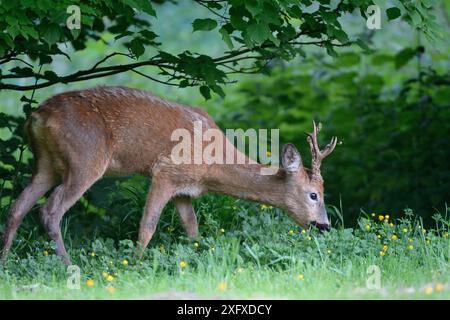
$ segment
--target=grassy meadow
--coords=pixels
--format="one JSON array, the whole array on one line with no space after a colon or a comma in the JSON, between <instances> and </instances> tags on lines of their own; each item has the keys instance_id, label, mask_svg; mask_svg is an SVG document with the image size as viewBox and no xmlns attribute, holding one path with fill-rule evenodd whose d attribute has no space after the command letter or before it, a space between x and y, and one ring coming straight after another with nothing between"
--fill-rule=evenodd
<instances>
[{"instance_id":1,"label":"grassy meadow","mask_svg":"<svg viewBox=\"0 0 450 320\"><path fill-rule=\"evenodd\" d=\"M224 197L209 196L195 202L200 224L201 237L193 240L186 239L173 207L166 211L155 235L142 259L135 258L135 242L129 239L117 241L96 236L94 240L80 239L67 221L64 226L67 247L73 261L80 269L79 288L69 289L67 283L73 281L73 273L53 254L53 244L35 234L22 232L17 240L12 254L6 265L0 267L0 299L232 299L448 299L450 295L450 273L449 264L450 250L448 213L434 214L435 226L427 230L411 210L406 209L399 218L392 218L392 213L361 213L356 229L346 228L339 209L329 208L336 221L335 228L329 233L321 234L316 230L304 230L298 227L278 209Z\"/></svg>"}]
</instances>

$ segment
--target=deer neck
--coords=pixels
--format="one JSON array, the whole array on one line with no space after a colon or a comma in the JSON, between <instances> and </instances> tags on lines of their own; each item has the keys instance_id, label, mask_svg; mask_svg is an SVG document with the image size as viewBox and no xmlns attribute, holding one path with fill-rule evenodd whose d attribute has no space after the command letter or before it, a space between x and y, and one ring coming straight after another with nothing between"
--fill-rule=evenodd
<instances>
[{"instance_id":1,"label":"deer neck","mask_svg":"<svg viewBox=\"0 0 450 320\"><path fill-rule=\"evenodd\" d=\"M254 201L275 206L281 208L285 207L286 184L281 170L274 174L266 175L261 173L263 168L269 168L260 164L226 164L216 167L217 172L216 177L209 187L211 191L225 194L242 199Z\"/></svg>"}]
</instances>

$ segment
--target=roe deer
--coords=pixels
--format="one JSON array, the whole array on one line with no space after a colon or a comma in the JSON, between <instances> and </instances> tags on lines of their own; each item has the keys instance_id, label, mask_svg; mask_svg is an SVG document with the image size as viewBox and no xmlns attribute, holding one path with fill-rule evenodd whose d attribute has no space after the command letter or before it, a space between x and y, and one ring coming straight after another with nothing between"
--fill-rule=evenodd
<instances>
[{"instance_id":1,"label":"roe deer","mask_svg":"<svg viewBox=\"0 0 450 320\"><path fill-rule=\"evenodd\" d=\"M163 100L144 91L121 87L101 87L91 89L61 93L47 100L32 114L26 125L35 162L31 183L25 188L11 208L4 235L2 261L6 258L19 225L34 203L50 189L56 187L41 210L42 222L51 239L56 242L56 252L67 265L71 263L63 242L60 225L63 215L83 194L93 183L105 174L112 175L140 174L153 177L140 225L138 240L141 250L145 249L154 233L162 211L168 201L173 200L184 227L189 237L196 237L198 233L197 219L190 199L208 192L217 192L244 199L266 203L285 210L301 226L316 225L319 229L328 231L330 227L325 208L323 182L320 172L321 161L334 150L337 140L335 136L323 150L319 149L317 138L320 128L313 123L313 133L307 135L312 154L312 166L310 170L303 167L300 155L294 145L288 144L283 147L281 157L282 166L275 175L261 175L262 164L255 163L233 164L174 164L170 155L175 142L171 140L171 133L178 128L185 128L192 131L193 121L201 121L206 128L219 129L210 116L202 110ZM224 144L234 145L224 138Z\"/></svg>"}]
</instances>

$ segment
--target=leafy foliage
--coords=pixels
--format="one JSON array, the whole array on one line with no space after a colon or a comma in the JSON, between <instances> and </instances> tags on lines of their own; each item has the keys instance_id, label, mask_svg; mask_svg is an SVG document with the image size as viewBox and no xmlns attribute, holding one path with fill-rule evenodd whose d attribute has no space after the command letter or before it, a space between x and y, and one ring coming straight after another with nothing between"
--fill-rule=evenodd
<instances>
[{"instance_id":1,"label":"leafy foliage","mask_svg":"<svg viewBox=\"0 0 450 320\"><path fill-rule=\"evenodd\" d=\"M366 44L360 39L350 39L338 19L344 15L358 10L365 17L365 9L374 2L368 0L352 1L333 1L255 0L194 0L196 4L209 10L211 17L199 17L192 22L193 31L218 32L230 50L219 57L205 56L192 52L190 48L181 48L181 53L173 55L159 49L161 45L148 17L155 17L158 24L156 4L146 0L120 1L103 0L94 2L88 1L44 1L34 2L26 0L3 2L0 8L0 27L7 32L0 34L0 64L3 70L12 62L22 62L24 66L11 68L6 72L0 73L0 89L27 90L43 88L59 83L67 83L108 76L146 66L157 66L160 71L160 80L151 75L147 78L182 87L198 86L205 98L209 99L211 90L223 96L220 86L227 83L227 73L261 72L269 61L276 58L287 60L305 54L303 47L308 45L323 46L330 55L335 56L334 46L349 45L353 41L362 46ZM116 52L106 56L92 67L66 75L58 74L50 70L41 73L41 68L50 65L55 55L64 55L70 60L71 50L63 50L62 43L76 51L84 50L87 40L105 41L105 32L113 36L109 43L113 46L116 41L129 52ZM435 1L404 2L397 7L388 8L386 12L390 20L398 18L403 10L405 19L431 37L439 37L439 27L430 11ZM81 12L80 29L69 29L66 24L73 20L74 11L70 10L75 4ZM126 64L100 66L116 55L121 55L136 61ZM36 84L22 85L18 79L36 78ZM152 56L146 53L148 48L155 48L161 52ZM205 61L200 71L196 66Z\"/></svg>"}]
</instances>

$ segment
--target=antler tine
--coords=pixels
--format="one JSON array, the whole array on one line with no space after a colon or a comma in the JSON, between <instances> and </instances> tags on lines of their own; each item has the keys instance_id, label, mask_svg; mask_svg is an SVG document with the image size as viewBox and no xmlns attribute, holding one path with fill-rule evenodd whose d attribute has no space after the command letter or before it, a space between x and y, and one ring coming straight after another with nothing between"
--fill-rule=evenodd
<instances>
[{"instance_id":1,"label":"antler tine","mask_svg":"<svg viewBox=\"0 0 450 320\"><path fill-rule=\"evenodd\" d=\"M317 136L321 129L321 122L318 126L313 120L313 133L307 133L307 139L310 146L311 151L312 155L311 174L311 179L316 180L322 180L320 172L321 161L333 151L336 146L338 141L337 137L333 137L330 142L321 151L318 143Z\"/></svg>"}]
</instances>

